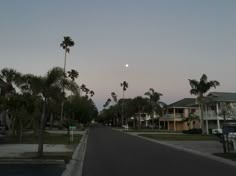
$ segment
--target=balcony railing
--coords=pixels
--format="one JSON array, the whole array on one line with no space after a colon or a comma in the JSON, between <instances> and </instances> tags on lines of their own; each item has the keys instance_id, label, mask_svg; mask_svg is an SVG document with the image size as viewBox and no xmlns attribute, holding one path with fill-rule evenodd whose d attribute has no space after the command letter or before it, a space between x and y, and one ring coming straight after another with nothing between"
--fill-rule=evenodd
<instances>
[{"instance_id":1,"label":"balcony railing","mask_svg":"<svg viewBox=\"0 0 236 176\"><path fill-rule=\"evenodd\" d=\"M215 111L209 110L210 111L203 112L203 117L208 119L212 119L217 118L217 115Z\"/></svg>"}]
</instances>

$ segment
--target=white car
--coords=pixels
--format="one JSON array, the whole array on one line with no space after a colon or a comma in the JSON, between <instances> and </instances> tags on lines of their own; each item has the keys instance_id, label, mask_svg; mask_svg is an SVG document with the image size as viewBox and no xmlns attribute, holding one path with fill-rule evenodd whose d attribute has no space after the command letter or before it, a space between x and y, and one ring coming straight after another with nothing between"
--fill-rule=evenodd
<instances>
[{"instance_id":1,"label":"white car","mask_svg":"<svg viewBox=\"0 0 236 176\"><path fill-rule=\"evenodd\" d=\"M222 134L223 132L223 130L221 129L212 129L212 134Z\"/></svg>"}]
</instances>

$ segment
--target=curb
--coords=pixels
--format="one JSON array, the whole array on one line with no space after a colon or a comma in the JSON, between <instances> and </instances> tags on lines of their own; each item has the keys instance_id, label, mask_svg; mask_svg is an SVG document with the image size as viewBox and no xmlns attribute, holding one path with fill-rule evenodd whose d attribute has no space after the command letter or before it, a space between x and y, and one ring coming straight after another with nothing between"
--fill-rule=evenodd
<instances>
[{"instance_id":1,"label":"curb","mask_svg":"<svg viewBox=\"0 0 236 176\"><path fill-rule=\"evenodd\" d=\"M217 161L222 163L227 164L231 166L236 167L236 162L226 159L212 155L205 153L204 153L194 150L182 147L167 143L168 142L157 141L159 140L152 139L137 135L128 133L124 133L126 134L140 138L152 142L167 146L178 150L187 152L193 154L201 156L212 160Z\"/></svg>"},{"instance_id":2,"label":"curb","mask_svg":"<svg viewBox=\"0 0 236 176\"><path fill-rule=\"evenodd\" d=\"M89 130L86 130L83 136L80 141L80 142L76 148L74 154L73 152L72 158L68 164L67 163L66 168L63 172L61 176L72 176L77 175L75 176L80 176L82 175L83 165L86 149L88 136Z\"/></svg>"}]
</instances>

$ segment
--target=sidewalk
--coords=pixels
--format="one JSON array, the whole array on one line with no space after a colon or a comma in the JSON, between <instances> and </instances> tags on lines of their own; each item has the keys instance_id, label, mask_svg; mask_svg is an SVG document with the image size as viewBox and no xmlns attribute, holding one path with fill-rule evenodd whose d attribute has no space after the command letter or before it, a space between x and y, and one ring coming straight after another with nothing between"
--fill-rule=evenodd
<instances>
[{"instance_id":1,"label":"sidewalk","mask_svg":"<svg viewBox=\"0 0 236 176\"><path fill-rule=\"evenodd\" d=\"M184 148L198 151L204 153L210 154L217 153L222 153L223 151L222 144L218 141L166 141L166 142L175 146L183 147Z\"/></svg>"},{"instance_id":2,"label":"sidewalk","mask_svg":"<svg viewBox=\"0 0 236 176\"><path fill-rule=\"evenodd\" d=\"M3 157L7 158L7 157L11 158L16 157L21 157L24 153L29 152L37 152L38 148L38 144L0 144L0 158ZM75 149L71 148L67 145L63 145L59 144L55 145L44 144L44 152L73 152L74 150Z\"/></svg>"}]
</instances>

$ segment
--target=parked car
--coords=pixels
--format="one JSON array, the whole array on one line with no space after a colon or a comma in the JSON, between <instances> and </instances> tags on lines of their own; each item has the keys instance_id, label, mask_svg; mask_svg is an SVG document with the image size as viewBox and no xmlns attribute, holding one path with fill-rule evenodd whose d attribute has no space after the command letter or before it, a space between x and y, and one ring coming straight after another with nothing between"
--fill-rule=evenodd
<instances>
[{"instance_id":1,"label":"parked car","mask_svg":"<svg viewBox=\"0 0 236 176\"><path fill-rule=\"evenodd\" d=\"M223 132L223 130L221 129L212 129L212 134L222 134Z\"/></svg>"}]
</instances>

